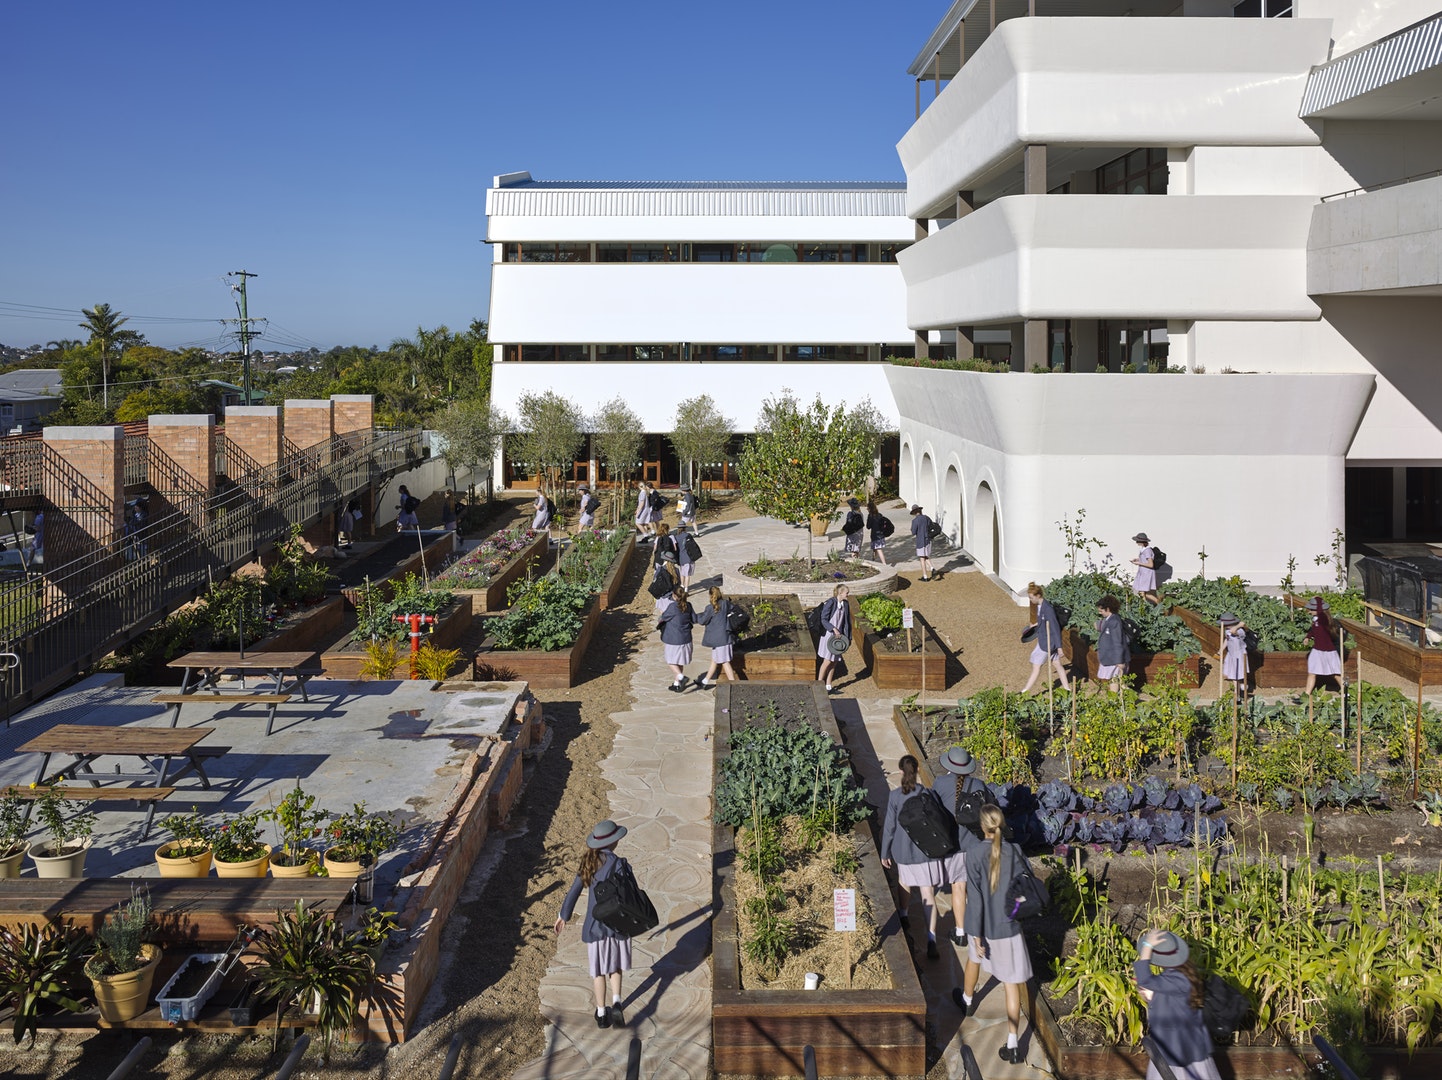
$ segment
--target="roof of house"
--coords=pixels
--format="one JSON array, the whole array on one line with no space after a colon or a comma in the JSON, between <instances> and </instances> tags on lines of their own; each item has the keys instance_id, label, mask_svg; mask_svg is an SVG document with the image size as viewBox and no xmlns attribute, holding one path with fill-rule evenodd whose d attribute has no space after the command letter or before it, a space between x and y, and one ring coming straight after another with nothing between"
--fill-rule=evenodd
<instances>
[{"instance_id":1,"label":"roof of house","mask_svg":"<svg viewBox=\"0 0 1442 1080\"><path fill-rule=\"evenodd\" d=\"M34 395L58 395L62 390L61 369L43 368L16 369L0 373L0 391L11 392L22 392Z\"/></svg>"}]
</instances>

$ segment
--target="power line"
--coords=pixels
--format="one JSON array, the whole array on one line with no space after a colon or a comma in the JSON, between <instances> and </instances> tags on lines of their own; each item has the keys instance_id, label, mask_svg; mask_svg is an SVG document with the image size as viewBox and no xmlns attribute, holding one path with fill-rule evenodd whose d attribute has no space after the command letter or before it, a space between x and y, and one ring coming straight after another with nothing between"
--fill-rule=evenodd
<instances>
[{"instance_id":1,"label":"power line","mask_svg":"<svg viewBox=\"0 0 1442 1080\"><path fill-rule=\"evenodd\" d=\"M13 317L39 317L53 318L58 321L60 317L83 317L83 311L0 300L0 316ZM127 321L138 321L152 323L204 323L221 321L211 317L187 317L140 315L125 315ZM2 309L17 309L12 311Z\"/></svg>"}]
</instances>

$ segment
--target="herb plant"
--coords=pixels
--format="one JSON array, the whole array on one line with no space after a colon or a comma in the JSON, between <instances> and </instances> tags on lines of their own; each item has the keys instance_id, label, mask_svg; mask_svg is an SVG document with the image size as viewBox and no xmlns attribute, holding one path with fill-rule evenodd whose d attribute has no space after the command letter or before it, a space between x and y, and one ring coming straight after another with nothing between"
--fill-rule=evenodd
<instances>
[{"instance_id":1,"label":"herb plant","mask_svg":"<svg viewBox=\"0 0 1442 1080\"><path fill-rule=\"evenodd\" d=\"M193 805L191 813L185 814L178 813L169 815L160 822L162 828L174 837L167 857L180 858L196 858L212 848L213 830Z\"/></svg>"},{"instance_id":2,"label":"herb plant","mask_svg":"<svg viewBox=\"0 0 1442 1080\"><path fill-rule=\"evenodd\" d=\"M114 912L108 913L96 933L99 949L85 964L85 973L93 978L128 973L142 966L142 949L151 930L152 903L147 888L133 888L131 898L119 904Z\"/></svg>"},{"instance_id":3,"label":"herb plant","mask_svg":"<svg viewBox=\"0 0 1442 1080\"><path fill-rule=\"evenodd\" d=\"M26 825L23 801L14 791L7 790L0 798L0 858L12 855L23 847Z\"/></svg>"},{"instance_id":4,"label":"herb plant","mask_svg":"<svg viewBox=\"0 0 1442 1080\"><path fill-rule=\"evenodd\" d=\"M363 866L372 865L383 854L393 848L401 831L389 814L367 812L365 801L355 803L351 812L332 816L326 832L330 842L333 861L359 862Z\"/></svg>"}]
</instances>

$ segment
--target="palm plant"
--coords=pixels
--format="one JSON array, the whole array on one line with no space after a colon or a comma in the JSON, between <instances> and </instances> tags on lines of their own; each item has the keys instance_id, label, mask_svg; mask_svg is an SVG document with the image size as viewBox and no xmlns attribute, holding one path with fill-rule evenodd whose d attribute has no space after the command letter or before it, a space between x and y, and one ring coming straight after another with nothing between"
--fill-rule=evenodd
<instances>
[{"instance_id":1,"label":"palm plant","mask_svg":"<svg viewBox=\"0 0 1442 1080\"><path fill-rule=\"evenodd\" d=\"M373 976L374 965L359 934L346 932L332 917L320 910L308 909L303 901L297 901L294 910L281 913L275 923L261 934L257 947L262 962L250 969L251 976L262 986L262 997L277 1001L277 1039L283 1010L292 1006L318 1005L318 1027L328 1050L331 1037L351 1026L358 997Z\"/></svg>"},{"instance_id":2,"label":"palm plant","mask_svg":"<svg viewBox=\"0 0 1442 1080\"><path fill-rule=\"evenodd\" d=\"M77 325L90 333L90 343L98 344L101 356L103 391L102 404L108 409L108 388L111 350L121 333L120 328L129 320L111 308L109 304L98 304L91 309L82 309L85 321Z\"/></svg>"}]
</instances>

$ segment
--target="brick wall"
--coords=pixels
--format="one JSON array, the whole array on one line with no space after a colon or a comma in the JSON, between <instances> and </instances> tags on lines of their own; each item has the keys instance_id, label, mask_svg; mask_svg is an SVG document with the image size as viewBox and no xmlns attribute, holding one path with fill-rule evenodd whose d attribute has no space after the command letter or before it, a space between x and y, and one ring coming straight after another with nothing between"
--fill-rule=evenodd
<instances>
[{"instance_id":1,"label":"brick wall","mask_svg":"<svg viewBox=\"0 0 1442 1080\"><path fill-rule=\"evenodd\" d=\"M124 429L120 426L71 427L51 426L44 430L45 451L42 470L42 491L48 503L45 524L45 564L51 570L75 559L81 558L120 537L124 519Z\"/></svg>"},{"instance_id":2,"label":"brick wall","mask_svg":"<svg viewBox=\"0 0 1442 1080\"><path fill-rule=\"evenodd\" d=\"M332 395L330 399L333 403L334 431L338 436L367 431L374 427L374 395Z\"/></svg>"},{"instance_id":3,"label":"brick wall","mask_svg":"<svg viewBox=\"0 0 1442 1080\"><path fill-rule=\"evenodd\" d=\"M278 406L229 406L225 412L227 444L261 467L273 465L279 460L284 432L284 415ZM228 465L234 478L244 466L231 461Z\"/></svg>"},{"instance_id":4,"label":"brick wall","mask_svg":"<svg viewBox=\"0 0 1442 1080\"><path fill-rule=\"evenodd\" d=\"M152 489L173 505L192 509L193 516L203 510L203 503L215 493L215 418L209 414L199 415L154 415L149 418L148 432L152 453L152 465L149 476Z\"/></svg>"},{"instance_id":5,"label":"brick wall","mask_svg":"<svg viewBox=\"0 0 1442 1080\"><path fill-rule=\"evenodd\" d=\"M319 462L326 463L330 461L330 442L333 432L333 407L330 400L303 399L287 399L285 403L285 419L286 437L297 450L307 450L320 445Z\"/></svg>"}]
</instances>

